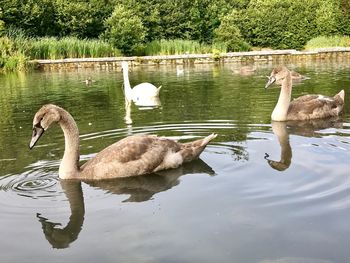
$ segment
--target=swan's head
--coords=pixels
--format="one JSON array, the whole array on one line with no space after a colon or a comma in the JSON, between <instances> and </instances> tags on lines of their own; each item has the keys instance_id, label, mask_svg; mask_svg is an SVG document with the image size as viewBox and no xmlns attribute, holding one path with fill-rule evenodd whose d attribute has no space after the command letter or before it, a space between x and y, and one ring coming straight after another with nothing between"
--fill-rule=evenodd
<instances>
[{"instance_id":1,"label":"swan's head","mask_svg":"<svg viewBox=\"0 0 350 263\"><path fill-rule=\"evenodd\" d=\"M288 75L290 75L290 73L288 69L284 66L278 66L273 69L269 77L268 76L268 81L265 86L265 90L266 89L270 86L275 83L277 84L281 84L284 79L287 78Z\"/></svg>"},{"instance_id":2,"label":"swan's head","mask_svg":"<svg viewBox=\"0 0 350 263\"><path fill-rule=\"evenodd\" d=\"M51 126L51 124L59 121L61 117L59 112L61 108L55 105L51 104L47 104L47 105L42 106L35 115L33 121L33 129L31 141L28 148L32 149L36 143L47 129Z\"/></svg>"}]
</instances>

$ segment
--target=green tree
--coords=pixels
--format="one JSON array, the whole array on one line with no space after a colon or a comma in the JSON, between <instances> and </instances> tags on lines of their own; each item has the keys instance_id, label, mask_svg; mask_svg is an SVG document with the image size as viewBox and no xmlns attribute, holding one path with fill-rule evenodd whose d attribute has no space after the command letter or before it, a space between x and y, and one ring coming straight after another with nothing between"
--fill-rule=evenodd
<instances>
[{"instance_id":1,"label":"green tree","mask_svg":"<svg viewBox=\"0 0 350 263\"><path fill-rule=\"evenodd\" d=\"M112 14L105 22L106 31L103 33L102 38L103 38L111 43L125 54L129 55L136 51L139 46L143 43L146 35L146 31L144 27L140 18L131 11L122 5L117 5L114 10Z\"/></svg>"},{"instance_id":2,"label":"green tree","mask_svg":"<svg viewBox=\"0 0 350 263\"><path fill-rule=\"evenodd\" d=\"M53 2L52 0L8 0L6 1L2 1L3 15L3 21L9 26L15 28L20 28L26 31L27 35L38 36L42 36L54 34L57 30L56 23L55 25L54 18L55 14Z\"/></svg>"},{"instance_id":3,"label":"green tree","mask_svg":"<svg viewBox=\"0 0 350 263\"><path fill-rule=\"evenodd\" d=\"M5 29L5 24L3 20L2 21L3 17L3 13L1 7L0 10L0 37Z\"/></svg>"},{"instance_id":4,"label":"green tree","mask_svg":"<svg viewBox=\"0 0 350 263\"><path fill-rule=\"evenodd\" d=\"M226 44L228 51L245 51L250 50L250 46L245 42L240 32L239 28L235 25L236 19L236 17L238 13L235 9L229 14L227 15L222 18L220 26L214 30L215 36L214 41L222 42Z\"/></svg>"},{"instance_id":5,"label":"green tree","mask_svg":"<svg viewBox=\"0 0 350 263\"><path fill-rule=\"evenodd\" d=\"M252 45L256 46L278 48L291 48L302 49L308 40L321 34L329 35L339 33L337 25L340 15L339 6L335 3L340 0L311 0L307 1L299 0L251 0L246 10L239 10L239 15L236 16L236 25L239 27L244 38L249 40Z\"/></svg>"}]
</instances>

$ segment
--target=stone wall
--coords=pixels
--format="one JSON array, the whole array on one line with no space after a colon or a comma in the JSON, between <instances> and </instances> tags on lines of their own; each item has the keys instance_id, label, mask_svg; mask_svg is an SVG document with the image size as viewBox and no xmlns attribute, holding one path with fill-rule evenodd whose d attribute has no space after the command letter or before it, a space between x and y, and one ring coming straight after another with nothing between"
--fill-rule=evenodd
<instances>
[{"instance_id":1,"label":"stone wall","mask_svg":"<svg viewBox=\"0 0 350 263\"><path fill-rule=\"evenodd\" d=\"M226 63L257 62L264 62L262 61L281 63L287 63L299 61L307 61L338 60L339 62L350 61L350 48L331 48L327 49L321 49L310 51L284 50L270 50L243 52L237 52L218 54L192 54L178 55L156 56L128 57L85 58L77 59L72 58L52 60L35 60L31 61L37 69L48 70L71 69L84 68L109 69L120 67L121 61L128 61L133 65L145 65L168 64L189 64L212 63L219 62Z\"/></svg>"}]
</instances>

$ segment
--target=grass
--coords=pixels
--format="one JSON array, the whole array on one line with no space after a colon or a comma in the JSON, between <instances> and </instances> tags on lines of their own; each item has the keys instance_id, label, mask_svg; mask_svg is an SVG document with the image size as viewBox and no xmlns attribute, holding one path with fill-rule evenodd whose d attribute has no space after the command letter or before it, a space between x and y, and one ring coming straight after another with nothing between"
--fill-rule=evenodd
<instances>
[{"instance_id":1,"label":"grass","mask_svg":"<svg viewBox=\"0 0 350 263\"><path fill-rule=\"evenodd\" d=\"M7 71L22 71L28 69L29 64L28 61L35 59L53 59L76 58L105 57L120 56L121 52L105 41L99 40L91 40L83 39L83 40L72 37L68 37L59 39L54 37L38 38L33 38L25 36L21 31L17 32L11 31L8 35L0 38L0 70Z\"/></svg>"},{"instance_id":2,"label":"grass","mask_svg":"<svg viewBox=\"0 0 350 263\"><path fill-rule=\"evenodd\" d=\"M309 40L305 46L305 50L310 50L322 48L342 47L350 47L350 37L348 36L320 36Z\"/></svg>"},{"instance_id":3,"label":"grass","mask_svg":"<svg viewBox=\"0 0 350 263\"><path fill-rule=\"evenodd\" d=\"M157 40L147 43L144 50L144 55L168 55L191 54L197 54L212 53L214 49L219 51L224 53L227 49L225 44L219 43L211 45L206 44L202 44L196 41L188 40L180 40Z\"/></svg>"},{"instance_id":4,"label":"grass","mask_svg":"<svg viewBox=\"0 0 350 263\"><path fill-rule=\"evenodd\" d=\"M52 59L75 58L105 57L117 56L121 56L121 52L108 43L104 41L100 40L91 40L83 39L83 40L72 37L68 37L60 39L51 37L49 38L41 38L31 41L31 47L27 51L27 55L32 59Z\"/></svg>"}]
</instances>

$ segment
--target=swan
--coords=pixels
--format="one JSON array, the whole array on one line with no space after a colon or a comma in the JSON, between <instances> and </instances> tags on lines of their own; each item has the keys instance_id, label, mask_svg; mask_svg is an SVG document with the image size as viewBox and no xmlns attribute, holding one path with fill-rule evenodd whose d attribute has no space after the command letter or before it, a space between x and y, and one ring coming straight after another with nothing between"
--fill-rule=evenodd
<instances>
[{"instance_id":1,"label":"swan","mask_svg":"<svg viewBox=\"0 0 350 263\"><path fill-rule=\"evenodd\" d=\"M122 69L123 73L124 87L125 96L128 101L133 101L137 105L141 105L141 106L146 103L142 102L145 100L149 102L150 98L158 97L159 95L160 90L162 86L157 87L150 83L145 82L137 85L132 88L131 87L128 74L128 64L125 60L121 64Z\"/></svg>"},{"instance_id":2,"label":"swan","mask_svg":"<svg viewBox=\"0 0 350 263\"><path fill-rule=\"evenodd\" d=\"M182 65L178 65L176 68L177 76L183 75L184 73L184 69Z\"/></svg>"},{"instance_id":3,"label":"swan","mask_svg":"<svg viewBox=\"0 0 350 263\"><path fill-rule=\"evenodd\" d=\"M234 74L238 74L244 76L250 76L254 74L255 74L256 70L256 68L252 66L244 66L238 69L232 69L232 71Z\"/></svg>"},{"instance_id":4,"label":"swan","mask_svg":"<svg viewBox=\"0 0 350 263\"><path fill-rule=\"evenodd\" d=\"M291 76L293 80L302 80L307 79L307 77L293 70L290 70Z\"/></svg>"},{"instance_id":5,"label":"swan","mask_svg":"<svg viewBox=\"0 0 350 263\"><path fill-rule=\"evenodd\" d=\"M292 79L290 71L284 66L279 66L274 68L269 77L267 84L265 86L265 90L274 83L281 83L281 89L278 101L272 113L271 118L274 121L301 120L305 120L325 118L337 116L343 111L344 99L345 94L343 89L333 97L329 97L321 95L305 95L291 101L292 83Z\"/></svg>"},{"instance_id":6,"label":"swan","mask_svg":"<svg viewBox=\"0 0 350 263\"><path fill-rule=\"evenodd\" d=\"M65 148L63 157L59 167L59 178L64 179L98 180L134 176L156 172L161 170L179 167L182 163L191 161L197 159L208 143L218 135L212 134L202 139L186 143L180 143L166 138L149 135L135 135L127 137L113 144L99 152L94 158L79 166L79 133L77 125L72 116L64 109L58 106L52 104L48 104L41 107L35 115L33 121L33 133L29 148L32 149L36 143L47 129L54 123L58 123L63 131L65 139Z\"/></svg>"}]
</instances>

